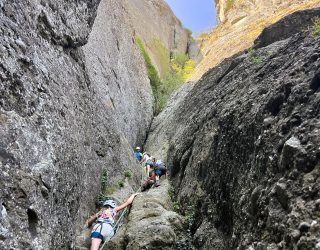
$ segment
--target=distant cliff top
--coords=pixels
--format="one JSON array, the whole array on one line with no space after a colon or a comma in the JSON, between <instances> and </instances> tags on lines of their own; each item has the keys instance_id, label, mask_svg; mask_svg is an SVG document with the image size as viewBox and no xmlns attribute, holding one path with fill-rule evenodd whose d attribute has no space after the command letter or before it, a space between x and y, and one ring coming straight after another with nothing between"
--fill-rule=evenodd
<instances>
[{"instance_id":1,"label":"distant cliff top","mask_svg":"<svg viewBox=\"0 0 320 250\"><path fill-rule=\"evenodd\" d=\"M211 32L207 35L203 35L198 39L201 47L202 53L204 57L202 61L195 70L191 80L197 80L209 69L219 64L222 60L231 56L252 46L254 41L262 31L266 27L276 22L285 16L299 10L314 8L320 6L319 0L272 0L268 1L262 0L215 0L217 12L221 23Z\"/></svg>"}]
</instances>

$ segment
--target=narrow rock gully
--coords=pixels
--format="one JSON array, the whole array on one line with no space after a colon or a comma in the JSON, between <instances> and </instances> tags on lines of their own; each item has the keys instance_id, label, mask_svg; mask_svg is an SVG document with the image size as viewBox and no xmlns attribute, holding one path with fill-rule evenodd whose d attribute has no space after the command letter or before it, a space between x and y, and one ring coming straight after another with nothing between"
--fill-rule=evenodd
<instances>
[{"instance_id":1,"label":"narrow rock gully","mask_svg":"<svg viewBox=\"0 0 320 250\"><path fill-rule=\"evenodd\" d=\"M124 212L124 215L121 219L122 211L118 214L119 226L114 236L104 244L100 244L100 249L112 249L116 250L129 249L136 250L141 249L190 249L190 246L187 248L188 243L187 236L187 232L188 226L185 217L174 211L174 206L170 192L171 188L169 177L162 176L159 187L152 187L136 196L131 206ZM90 236L92 227L88 228L84 227L82 234L78 237L76 249L81 250L89 249L91 241ZM143 174L141 181L146 177ZM119 194L114 195L119 197Z\"/></svg>"}]
</instances>

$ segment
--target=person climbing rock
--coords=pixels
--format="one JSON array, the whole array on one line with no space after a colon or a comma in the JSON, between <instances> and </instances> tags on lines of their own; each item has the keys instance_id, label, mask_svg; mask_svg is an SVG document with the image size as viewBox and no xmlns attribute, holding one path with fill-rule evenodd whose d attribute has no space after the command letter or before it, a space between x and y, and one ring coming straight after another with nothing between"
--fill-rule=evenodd
<instances>
[{"instance_id":1,"label":"person climbing rock","mask_svg":"<svg viewBox=\"0 0 320 250\"><path fill-rule=\"evenodd\" d=\"M113 226L117 213L124 208L130 205L133 201L136 195L140 193L135 193L130 196L125 203L118 206L114 200L110 199L105 200L100 211L89 218L86 222L86 226L89 227L94 223L95 223L92 230L91 235L91 246L90 250L98 250L100 245L102 241L109 239L114 235L114 231Z\"/></svg>"},{"instance_id":2,"label":"person climbing rock","mask_svg":"<svg viewBox=\"0 0 320 250\"><path fill-rule=\"evenodd\" d=\"M136 147L135 156L136 160L139 162L141 162L142 158L141 148L140 147Z\"/></svg>"},{"instance_id":3,"label":"person climbing rock","mask_svg":"<svg viewBox=\"0 0 320 250\"><path fill-rule=\"evenodd\" d=\"M167 177L167 169L165 165L161 160L157 160L154 167L154 171L156 180L155 185L156 187L160 185L160 180L161 176L166 175Z\"/></svg>"},{"instance_id":4,"label":"person climbing rock","mask_svg":"<svg viewBox=\"0 0 320 250\"><path fill-rule=\"evenodd\" d=\"M144 163L148 160L151 159L151 155L149 153L145 152L144 151L141 162Z\"/></svg>"},{"instance_id":5,"label":"person climbing rock","mask_svg":"<svg viewBox=\"0 0 320 250\"><path fill-rule=\"evenodd\" d=\"M155 185L156 180L156 176L153 170L153 166L152 165L150 172L150 176L146 179L142 185L141 190L142 192L146 191L146 190L151 188L154 183Z\"/></svg>"},{"instance_id":6,"label":"person climbing rock","mask_svg":"<svg viewBox=\"0 0 320 250\"><path fill-rule=\"evenodd\" d=\"M148 153L147 156L145 159L145 173L148 177L149 176L150 168L154 166L153 157L151 157Z\"/></svg>"}]
</instances>

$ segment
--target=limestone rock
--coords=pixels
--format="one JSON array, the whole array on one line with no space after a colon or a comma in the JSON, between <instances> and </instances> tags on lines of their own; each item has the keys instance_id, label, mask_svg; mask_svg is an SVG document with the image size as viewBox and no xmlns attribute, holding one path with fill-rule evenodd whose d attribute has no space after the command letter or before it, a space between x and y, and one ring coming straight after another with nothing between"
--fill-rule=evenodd
<instances>
[{"instance_id":1,"label":"limestone rock","mask_svg":"<svg viewBox=\"0 0 320 250\"><path fill-rule=\"evenodd\" d=\"M320 103L318 74L320 65L319 50L320 37L313 37L309 32L301 32L257 50L239 54L227 59L216 67L210 70L197 82L187 84L174 95L172 103L153 121L147 143L148 150L155 152L156 156L166 160L176 192L185 210L189 203L195 205L195 221L191 227L193 241L198 249L257 249L258 243L263 242L262 249L298 248L307 249L315 248L319 237L319 230L310 230L306 233L296 233L301 222L311 222L319 217L319 213L320 137L319 122L320 116Z\"/></svg>"},{"instance_id":2,"label":"limestone rock","mask_svg":"<svg viewBox=\"0 0 320 250\"><path fill-rule=\"evenodd\" d=\"M123 9L124 1L114 0L102 0L100 4L92 31L90 34L88 42L83 48L85 56L85 63L93 89L97 95L98 100L105 109L107 117L112 117L113 124L126 139L133 148L137 145L142 145L146 137L146 132L149 127L153 114L152 106L153 100L151 87L145 69L145 62L136 43L135 44L132 30L130 20Z\"/></svg>"},{"instance_id":3,"label":"limestone rock","mask_svg":"<svg viewBox=\"0 0 320 250\"><path fill-rule=\"evenodd\" d=\"M172 211L172 207L171 200L168 194L169 185L167 180L163 180L159 187L150 189L148 192L145 192L135 198L134 202L129 214L127 222L111 241L109 245L110 249L126 249L130 250L147 249L177 249L178 240L183 236L185 223L183 217Z\"/></svg>"},{"instance_id":4,"label":"limestone rock","mask_svg":"<svg viewBox=\"0 0 320 250\"><path fill-rule=\"evenodd\" d=\"M96 0L88 1L19 1L0 1L0 35L0 138L0 187L0 249L72 249L76 247L77 236L81 234L85 220L95 209L95 203L100 191L100 179L103 168L108 172L108 186L123 180L128 169L135 173L133 177L125 183L126 196L139 186L141 167L133 161L133 153L132 146L144 140L152 115L150 87L139 51L132 42L132 35L121 6L117 1L103 1L99 7L97 22L93 24L100 1ZM97 35L97 29L104 24L108 26L101 30L106 34ZM121 30L113 30L113 26L121 25ZM88 51L93 46L98 46L94 50ZM93 33L89 35L93 26Z\"/></svg>"},{"instance_id":5,"label":"limestone rock","mask_svg":"<svg viewBox=\"0 0 320 250\"><path fill-rule=\"evenodd\" d=\"M220 22L217 27L207 34L201 36L197 39L203 55L203 59L196 68L194 73L190 80L198 80L208 70L216 66L225 59L237 54L246 49L251 47L256 39L265 28L277 22L286 16L298 11L320 7L319 0L274 0L270 1L260 0L215 0L217 10ZM308 24L316 14L311 11L308 16L304 11L300 14L296 15L296 19L290 18L290 24L285 19L278 26L277 32L272 26L272 33L268 32L267 28L257 41L263 46L271 42L282 40L286 37L289 37L292 32L297 32L305 29Z\"/></svg>"}]
</instances>

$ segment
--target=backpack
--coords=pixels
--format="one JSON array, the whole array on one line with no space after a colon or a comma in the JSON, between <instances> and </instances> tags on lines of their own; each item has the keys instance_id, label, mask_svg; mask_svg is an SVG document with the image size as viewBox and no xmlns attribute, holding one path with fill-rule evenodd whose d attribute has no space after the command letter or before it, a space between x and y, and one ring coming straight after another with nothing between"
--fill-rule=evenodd
<instances>
[{"instance_id":1,"label":"backpack","mask_svg":"<svg viewBox=\"0 0 320 250\"><path fill-rule=\"evenodd\" d=\"M155 169L157 169L162 171L166 170L166 167L164 163L160 160L158 160L155 165Z\"/></svg>"}]
</instances>

